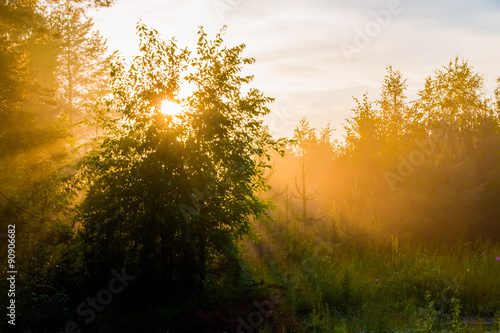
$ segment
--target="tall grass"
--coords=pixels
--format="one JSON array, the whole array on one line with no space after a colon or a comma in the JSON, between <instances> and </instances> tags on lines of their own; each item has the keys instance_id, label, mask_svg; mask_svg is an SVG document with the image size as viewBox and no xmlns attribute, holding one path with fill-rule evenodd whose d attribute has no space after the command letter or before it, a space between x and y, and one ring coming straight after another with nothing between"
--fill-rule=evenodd
<instances>
[{"instance_id":1,"label":"tall grass","mask_svg":"<svg viewBox=\"0 0 500 333\"><path fill-rule=\"evenodd\" d=\"M401 241L395 236L383 238L356 234L347 226L331 217L314 222L297 220L284 226L277 220L261 224L257 229L263 236L259 246L273 250L265 252L266 260L262 265L255 255L247 257L256 277L270 283L282 285L287 292L287 302L282 305L291 316L298 317L303 323L303 329L296 332L356 332L360 331L381 332L410 330L416 332L447 331L451 332L472 331L471 327L463 327L463 317L492 317L500 312L500 261L496 260L500 253L500 246L489 241L459 242L443 244L411 244ZM245 250L249 254L254 250L255 244L246 243ZM491 327L475 325L474 330L490 331Z\"/></svg>"}]
</instances>

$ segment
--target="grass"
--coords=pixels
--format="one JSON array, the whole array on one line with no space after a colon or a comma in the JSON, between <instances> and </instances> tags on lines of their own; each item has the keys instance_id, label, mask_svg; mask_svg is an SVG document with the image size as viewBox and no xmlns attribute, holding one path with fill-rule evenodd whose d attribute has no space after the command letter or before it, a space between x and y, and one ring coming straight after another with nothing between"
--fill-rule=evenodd
<instances>
[{"instance_id":1,"label":"grass","mask_svg":"<svg viewBox=\"0 0 500 333\"><path fill-rule=\"evenodd\" d=\"M452 244L416 245L402 244L394 235L385 241L360 241L344 232L341 237L332 223L303 228L298 221L283 232L279 222L269 223L257 227L262 236L261 246L266 250L255 252L255 244L245 243L245 251L248 264L256 279L284 286L287 295L285 303L280 305L281 317L292 318L291 323L297 323L276 331L283 332L499 332L500 298L500 261L496 260L500 253L500 246L491 242L479 240L475 243L458 241ZM483 323L464 323L464 318L483 318ZM496 318L493 325L484 323L484 318L491 322Z\"/></svg>"},{"instance_id":2,"label":"grass","mask_svg":"<svg viewBox=\"0 0 500 333\"><path fill-rule=\"evenodd\" d=\"M212 276L204 297L196 302L176 305L170 308L148 309L121 319L120 331L137 331L136 324L152 332L159 327L170 327L171 322L183 313L189 313L197 309L209 309L221 302L230 308L257 300L269 299L273 291L278 291L283 295L275 303L273 314L253 331L264 333L297 333L406 332L500 332L500 259L500 245L487 241L466 242L458 241L452 244L412 245L402 242L393 236L370 239L355 234L337 221L327 220L306 227L296 220L283 225L278 221L265 221L256 227L261 239L255 243L246 238L241 245L242 255L238 263L243 270L234 278ZM100 327L102 332L114 332L112 317L106 317L110 322L96 319L94 327ZM249 322L252 314L255 309L246 314L237 314Z\"/></svg>"}]
</instances>

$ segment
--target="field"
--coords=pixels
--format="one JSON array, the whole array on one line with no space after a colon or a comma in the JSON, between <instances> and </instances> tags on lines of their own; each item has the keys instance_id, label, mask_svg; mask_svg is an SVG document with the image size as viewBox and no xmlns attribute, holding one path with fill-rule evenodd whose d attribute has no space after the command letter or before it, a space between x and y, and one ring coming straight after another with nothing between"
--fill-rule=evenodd
<instances>
[{"instance_id":1,"label":"field","mask_svg":"<svg viewBox=\"0 0 500 333\"><path fill-rule=\"evenodd\" d=\"M162 332L293 332L297 333L326 332L500 332L500 246L489 241L464 242L458 241L452 244L416 244L402 243L394 236L383 242L371 240L359 241L356 237L347 234L333 215L313 225L304 226L300 221L282 222L270 219L258 225L254 239L247 238L240 244L242 255L239 265L242 271L233 276L225 275L214 281L202 302L185 304L186 308L173 307L158 309L156 315L134 321L149 321L153 328L163 327Z\"/></svg>"},{"instance_id":2,"label":"field","mask_svg":"<svg viewBox=\"0 0 500 333\"><path fill-rule=\"evenodd\" d=\"M317 225L304 233L302 226L295 225L286 232L275 232L271 241L261 243L257 246L248 242L246 246L248 255L249 269L257 280L261 280L270 285L277 285L284 297L276 306L273 321L258 327L263 332L479 332L497 332L500 302L500 247L489 242L458 242L454 244L414 245L399 243L396 237L383 242L368 241L363 243L342 234L334 227L335 221L329 220L323 221L331 226Z\"/></svg>"}]
</instances>

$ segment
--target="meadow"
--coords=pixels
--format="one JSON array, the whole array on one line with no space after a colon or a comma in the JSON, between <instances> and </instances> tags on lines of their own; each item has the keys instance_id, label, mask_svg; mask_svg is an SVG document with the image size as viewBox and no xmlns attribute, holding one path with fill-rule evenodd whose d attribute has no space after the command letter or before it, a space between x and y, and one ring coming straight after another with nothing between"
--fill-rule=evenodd
<instances>
[{"instance_id":1,"label":"meadow","mask_svg":"<svg viewBox=\"0 0 500 333\"><path fill-rule=\"evenodd\" d=\"M251 241L245 242L245 252L249 270L254 278L273 286L280 286L279 290L286 296L266 322L255 328L255 332L495 332L499 331L500 271L499 245L488 241L465 242L460 240L452 244L417 245L399 242L397 237L393 237L384 242L370 241L360 242L335 226L339 224L331 217L305 232L299 223L291 225L288 229L284 226L270 228L271 223L265 227L270 237L256 246Z\"/></svg>"}]
</instances>

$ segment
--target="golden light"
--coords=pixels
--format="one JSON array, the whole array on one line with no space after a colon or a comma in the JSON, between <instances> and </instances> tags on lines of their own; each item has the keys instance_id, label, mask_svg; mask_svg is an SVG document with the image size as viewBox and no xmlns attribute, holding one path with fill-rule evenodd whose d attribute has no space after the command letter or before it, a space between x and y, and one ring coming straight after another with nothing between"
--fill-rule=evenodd
<instances>
[{"instance_id":1,"label":"golden light","mask_svg":"<svg viewBox=\"0 0 500 333\"><path fill-rule=\"evenodd\" d=\"M182 112L182 108L181 105L173 101L167 100L165 102L164 100L160 108L160 112L165 115L174 116L175 116Z\"/></svg>"}]
</instances>

